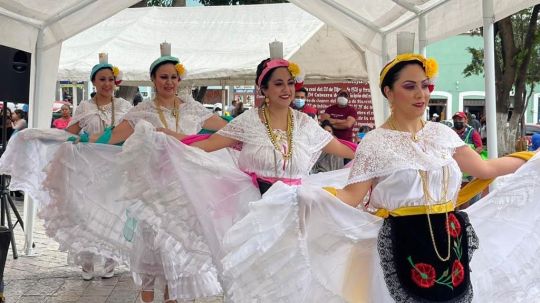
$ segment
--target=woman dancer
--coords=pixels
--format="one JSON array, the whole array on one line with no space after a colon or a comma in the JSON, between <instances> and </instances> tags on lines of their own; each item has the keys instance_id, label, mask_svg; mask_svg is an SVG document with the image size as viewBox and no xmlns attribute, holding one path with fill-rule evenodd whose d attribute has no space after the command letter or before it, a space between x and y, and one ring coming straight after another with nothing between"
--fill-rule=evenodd
<instances>
[{"instance_id":1,"label":"woman dancer","mask_svg":"<svg viewBox=\"0 0 540 303\"><path fill-rule=\"evenodd\" d=\"M530 287L540 278L535 263L538 244L531 244L528 239L538 237L539 216L528 212L536 208L539 191L540 160L537 156L504 183L501 187L468 211L470 223L466 213L455 211L462 170L480 178L491 178L514 172L525 162L519 158L510 156L485 162L464 144L451 129L443 125L422 120L432 87L432 80L437 71L436 61L415 54L404 54L395 58L381 71L380 88L392 105L392 115L383 126L367 134L358 147L347 185L344 189L326 188L327 192L303 186L299 189L298 212L288 220L301 222L295 225L283 219L268 230L259 228L269 225L278 212L269 212L264 204L252 206L251 212L228 232L226 239L230 253L224 260L226 275L235 281L228 292L238 301L257 300L261 302L472 302L474 289L478 302L504 302L511 297L530 301L538 295L538 290ZM356 209L368 195L369 201L366 209L373 214ZM473 225L481 240L480 250L472 256L479 243ZM337 202L334 195L354 208ZM240 230L254 231L240 237ZM496 232L501 226L508 230Z\"/></svg>"},{"instance_id":2,"label":"woman dancer","mask_svg":"<svg viewBox=\"0 0 540 303\"><path fill-rule=\"evenodd\" d=\"M121 143L127 140L126 145L130 142L129 138L138 122L145 121L156 127L174 133L196 134L203 128L215 131L226 125L226 121L213 114L188 94L177 97L178 87L182 78L185 74L184 66L180 63L178 58L170 56L170 44L162 43L161 47L162 55L150 65L150 76L156 91L156 96L152 101L142 102L125 115L123 120L113 131L91 136L90 141L113 144ZM215 271L211 265L211 259L201 257L202 263L197 266L187 263L193 267L199 267L193 272L183 271L181 276L175 273L165 276L163 270L164 262L175 270L183 266L181 256L172 255L175 250L165 250L161 247L154 244L158 231L147 224L141 219L136 229L130 256L130 266L135 282L141 286L141 302L152 302L154 298L154 286L157 281L165 282L168 286L166 293L166 300L173 302L167 296L167 291L171 298L192 299L202 295L207 296L217 295L222 291L216 279ZM130 214L136 217L139 213L138 206L129 207ZM139 167L143 167L148 158L134 159ZM169 179L166 170L159 170L160 178ZM145 190L149 185L143 185L137 190ZM170 245L181 245L171 239ZM131 218L128 223L135 221Z\"/></svg>"},{"instance_id":3,"label":"woman dancer","mask_svg":"<svg viewBox=\"0 0 540 303\"><path fill-rule=\"evenodd\" d=\"M168 237L157 237L157 243L166 248L171 237L184 244L191 242L185 240L195 237L202 238L212 251L216 267L221 270L220 259L223 255L222 238L226 230L247 212L250 201L258 201L262 195L294 195L297 185L310 181L306 177L322 150L344 157L353 157L353 151L333 137L306 114L290 109L295 89L295 76L299 76L299 66L284 59L267 59L260 63L257 70L256 83L265 98L265 104L260 108L255 108L243 113L218 132L207 139L191 144L199 148L192 148L154 131L149 125L138 124L134 133L124 146L123 157L130 159L148 159L143 167L127 166L127 175L131 178L129 192L140 198L143 204L141 214L137 219L142 220L167 233ZM219 156L209 152L240 145L241 149L237 163L223 163ZM166 170L167 179L148 177L148 172L154 170ZM187 136L167 129L158 129L180 140L185 140ZM138 190L141 184L149 184L152 189L151 196L159 199L145 199L151 193ZM271 190L277 183L288 188L281 193ZM197 219L197 224L190 223L191 218ZM231 281L221 280L226 287ZM193 190L197 188L207 188L212 190ZM194 251L187 248L188 256ZM142 146L152 146L152 148L139 148Z\"/></svg>"},{"instance_id":4,"label":"woman dancer","mask_svg":"<svg viewBox=\"0 0 540 303\"><path fill-rule=\"evenodd\" d=\"M108 63L108 54L99 53L99 63L92 68L90 78L96 90L95 98L81 102L74 116L66 130L48 129L49 130L31 129L21 131L12 141L0 161L0 171L4 174L8 174L12 176L11 188L24 191L28 194L40 205L41 209L38 214L45 222L45 227L48 235L61 243L60 249L69 251L69 262L82 266L82 276L84 280L91 280L94 275L94 263L101 260L101 254L97 252L93 242L89 241L83 242L79 241L80 236L73 232L72 227L77 224L78 219L70 210L77 204L85 204L84 200L77 200L61 199L50 202L49 193L41 188L41 184L46 179L46 174L43 170L54 158L59 147L71 136L73 141L79 133L93 134L102 132L107 128L111 128L117 125L123 115L132 107L130 103L121 98L115 98L113 95L116 84L121 81L118 68ZM113 253L108 253L102 278L111 278L114 274L114 267L119 258ZM66 183L65 179L56 179L57 183ZM63 161L57 157L55 161Z\"/></svg>"}]
</instances>

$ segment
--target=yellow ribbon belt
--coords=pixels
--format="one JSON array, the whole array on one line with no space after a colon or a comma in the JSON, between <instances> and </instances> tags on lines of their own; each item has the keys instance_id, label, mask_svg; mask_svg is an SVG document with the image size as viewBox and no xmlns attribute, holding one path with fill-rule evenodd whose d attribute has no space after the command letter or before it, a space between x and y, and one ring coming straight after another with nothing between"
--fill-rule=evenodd
<instances>
[{"instance_id":1,"label":"yellow ribbon belt","mask_svg":"<svg viewBox=\"0 0 540 303\"><path fill-rule=\"evenodd\" d=\"M435 214L446 213L454 210L454 205L453 201L449 201L446 203L429 206L424 205L404 207L398 208L390 211L386 209L378 209L375 213L375 215L383 218L387 218L390 216L407 216L425 214ZM465 203L475 196L483 191L493 182L494 178L490 179L475 179L462 188L459 192L455 208ZM507 156L518 158L527 161L532 158L535 154L534 152L516 152Z\"/></svg>"}]
</instances>

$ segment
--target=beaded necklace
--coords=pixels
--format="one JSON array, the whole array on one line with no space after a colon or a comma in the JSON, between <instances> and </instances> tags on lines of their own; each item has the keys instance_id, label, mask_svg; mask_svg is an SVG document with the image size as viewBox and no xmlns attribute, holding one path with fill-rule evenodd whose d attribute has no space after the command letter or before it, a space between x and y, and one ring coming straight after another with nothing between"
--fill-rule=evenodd
<instances>
[{"instance_id":1,"label":"beaded necklace","mask_svg":"<svg viewBox=\"0 0 540 303\"><path fill-rule=\"evenodd\" d=\"M175 132L178 132L179 120L179 104L175 98L173 106L173 109L171 110L171 114L175 119ZM166 120L162 109L157 100L158 99L154 99L154 101L159 117L160 120L165 127L165 128L170 129Z\"/></svg>"},{"instance_id":2,"label":"beaded necklace","mask_svg":"<svg viewBox=\"0 0 540 303\"><path fill-rule=\"evenodd\" d=\"M111 95L111 105L112 109L111 124L108 126L114 126L115 124L115 108L114 99ZM100 112L105 116L106 116L106 112L104 108L107 105L100 106L97 101L97 99L96 97L92 98L92 99L96 105L97 108L99 112ZM102 120L103 128L105 129L107 126L104 120Z\"/></svg>"},{"instance_id":3,"label":"beaded necklace","mask_svg":"<svg viewBox=\"0 0 540 303\"><path fill-rule=\"evenodd\" d=\"M433 198L429 190L429 180L427 171L418 170L421 180L424 197L427 204L426 213L432 244L437 257L440 261L445 262L449 260L451 252L451 238L450 233L447 229L447 253L446 257L442 257L437 247L434 234L430 216L431 208L432 204L440 204L448 202L447 195L449 182L449 178L448 167L444 165L443 170L443 177L441 193L441 199L437 201ZM398 131L394 118L392 116L388 119L388 123L391 129ZM411 140L416 143L419 141L416 133L411 134ZM448 222L448 212L445 212L445 222ZM421 120L422 128L425 126L425 121Z\"/></svg>"},{"instance_id":4,"label":"beaded necklace","mask_svg":"<svg viewBox=\"0 0 540 303\"><path fill-rule=\"evenodd\" d=\"M267 111L266 106L263 106L262 110L263 112L264 124L266 128L267 135L268 135L274 147L282 156L284 160L288 160L292 157L293 147L293 138L294 120L292 117L292 111L290 108L288 109L287 124L287 132L286 130L288 148L285 154L279 145L279 141L273 130L270 125L271 121L270 122L270 117Z\"/></svg>"},{"instance_id":5,"label":"beaded necklace","mask_svg":"<svg viewBox=\"0 0 540 303\"><path fill-rule=\"evenodd\" d=\"M388 120L388 123L391 129L398 131L400 131L397 126L396 128L397 123L394 118L392 114ZM418 130L417 132L411 133L411 140L414 142L418 142L419 140L418 135L417 137ZM424 120L420 120L422 125L421 130L425 126L426 122Z\"/></svg>"}]
</instances>

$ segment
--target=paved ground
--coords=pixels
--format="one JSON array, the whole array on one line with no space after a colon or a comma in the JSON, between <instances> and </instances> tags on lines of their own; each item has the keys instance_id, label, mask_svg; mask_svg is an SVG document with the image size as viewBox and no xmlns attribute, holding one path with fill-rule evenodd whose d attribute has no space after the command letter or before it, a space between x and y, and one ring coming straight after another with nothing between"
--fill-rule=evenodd
<instances>
[{"instance_id":1,"label":"paved ground","mask_svg":"<svg viewBox=\"0 0 540 303\"><path fill-rule=\"evenodd\" d=\"M117 269L115 277L105 280L97 278L92 281L82 281L79 268L67 265L67 254L58 251L58 244L46 236L42 226L42 221L37 218L34 234L35 250L36 256L30 257L24 255L24 238L22 230L17 226L15 232L17 246L19 253L19 258L14 261L10 247L4 275L6 285L5 290L5 295L8 303L50 303L55 302L70 303L74 302L97 303L130 303L139 302L138 293L132 281L128 270L124 267ZM211 298L204 300L198 300L197 303L217 303L222 301L218 298ZM23 201L14 200L23 218ZM156 302L163 302L157 298L162 298L162 293L156 293Z\"/></svg>"}]
</instances>

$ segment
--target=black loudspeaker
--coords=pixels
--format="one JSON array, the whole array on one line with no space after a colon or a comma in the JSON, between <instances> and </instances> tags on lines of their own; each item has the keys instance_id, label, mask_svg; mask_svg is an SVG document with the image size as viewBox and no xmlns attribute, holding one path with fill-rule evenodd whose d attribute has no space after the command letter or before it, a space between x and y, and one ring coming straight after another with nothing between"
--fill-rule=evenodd
<instances>
[{"instance_id":1,"label":"black loudspeaker","mask_svg":"<svg viewBox=\"0 0 540 303\"><path fill-rule=\"evenodd\" d=\"M31 55L30 53L6 46L0 45L0 101L4 101L18 103L29 103L30 72L31 64Z\"/></svg>"}]
</instances>

